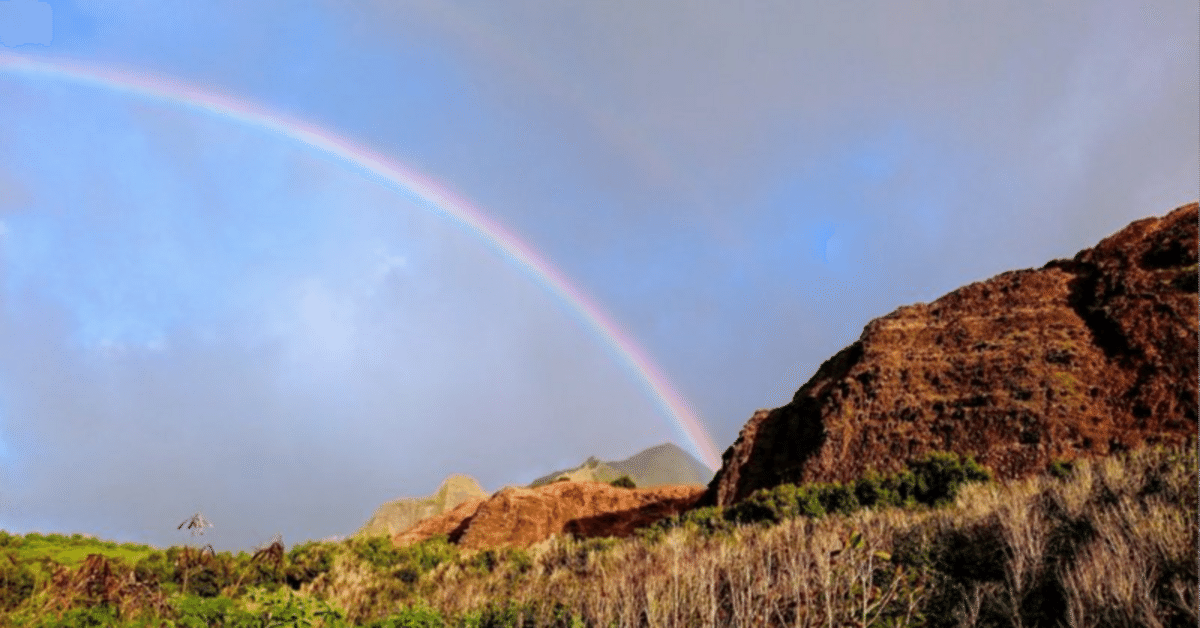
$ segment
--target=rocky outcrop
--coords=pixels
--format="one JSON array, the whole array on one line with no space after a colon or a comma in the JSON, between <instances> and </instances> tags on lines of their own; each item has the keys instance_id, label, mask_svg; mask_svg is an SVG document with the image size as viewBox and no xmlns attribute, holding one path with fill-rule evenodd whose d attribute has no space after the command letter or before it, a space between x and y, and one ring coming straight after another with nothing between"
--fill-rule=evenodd
<instances>
[{"instance_id":1,"label":"rocky outcrop","mask_svg":"<svg viewBox=\"0 0 1200 628\"><path fill-rule=\"evenodd\" d=\"M356 532L354 536L391 536L404 531L421 521L450 511L461 504L472 499L482 499L488 495L472 477L463 475L453 475L446 478L434 494L423 498L402 498L381 505L368 522Z\"/></svg>"},{"instance_id":2,"label":"rocky outcrop","mask_svg":"<svg viewBox=\"0 0 1200 628\"><path fill-rule=\"evenodd\" d=\"M665 443L644 450L624 460L608 462L601 461L593 457L588 459L581 465L572 469L558 471L536 479L530 484L530 488L545 485L564 477L573 481L586 482L609 482L623 475L628 475L640 488L677 485L705 485L711 480L713 472L692 456L672 443Z\"/></svg>"},{"instance_id":3,"label":"rocky outcrop","mask_svg":"<svg viewBox=\"0 0 1200 628\"><path fill-rule=\"evenodd\" d=\"M756 411L728 451L701 504L733 504L760 488L807 481L847 481L872 468L885 472L900 471L906 462L934 449L970 454L1003 479L1041 472L1052 460L1104 455L1144 444L1185 442L1197 433L1197 381L1198 313L1197 288L1197 204L1191 203L1163 217L1139 220L1069 260L1054 260L1040 269L1013 271L959 289L931 303L903 307L868 324L858 340L825 362L785 407Z\"/></svg>"},{"instance_id":4,"label":"rocky outcrop","mask_svg":"<svg viewBox=\"0 0 1200 628\"><path fill-rule=\"evenodd\" d=\"M648 489L623 489L600 483L566 481L533 488L505 488L486 500L468 502L445 514L424 521L406 532L393 536L393 542L400 547L441 534L446 534L452 542L469 549L503 546L528 546L558 534L568 533L582 538L602 536L628 536L635 530L691 508L705 491L704 486L673 486Z\"/></svg>"}]
</instances>

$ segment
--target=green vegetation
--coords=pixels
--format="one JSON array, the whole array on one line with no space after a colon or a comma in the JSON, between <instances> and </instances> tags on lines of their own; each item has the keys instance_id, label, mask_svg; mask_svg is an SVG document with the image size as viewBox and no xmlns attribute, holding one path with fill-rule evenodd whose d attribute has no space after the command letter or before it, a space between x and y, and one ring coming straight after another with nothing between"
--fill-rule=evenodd
<instances>
[{"instance_id":1,"label":"green vegetation","mask_svg":"<svg viewBox=\"0 0 1200 628\"><path fill-rule=\"evenodd\" d=\"M609 484L615 487L631 489L638 487L635 482L629 475L621 475L621 476L611 481Z\"/></svg>"},{"instance_id":2,"label":"green vegetation","mask_svg":"<svg viewBox=\"0 0 1200 628\"><path fill-rule=\"evenodd\" d=\"M1005 484L993 483L974 461L936 453L893 475L868 474L849 483L783 486L760 492L732 508L699 508L625 539L558 537L529 548L458 549L443 536L398 549L382 538L303 543L285 551L274 544L251 555L173 547L164 550L58 535L0 535L0 625L28 628L112 626L123 628L175 627L444 628L663 626L825 626L1196 625L1197 462L1194 447L1139 450L1103 460L1053 464L1044 477Z\"/></svg>"},{"instance_id":3,"label":"green vegetation","mask_svg":"<svg viewBox=\"0 0 1200 628\"><path fill-rule=\"evenodd\" d=\"M962 458L952 453L934 452L910 464L906 471L886 477L872 471L850 483L812 483L799 486L788 484L758 491L731 507L723 510L715 507L696 509L656 524L660 531L676 527L695 529L709 533L728 532L738 524L760 524L773 525L798 517L820 517L828 515L848 515L862 508L909 507L923 506L938 507L952 503L963 486L969 483L990 481L992 476L971 457Z\"/></svg>"}]
</instances>

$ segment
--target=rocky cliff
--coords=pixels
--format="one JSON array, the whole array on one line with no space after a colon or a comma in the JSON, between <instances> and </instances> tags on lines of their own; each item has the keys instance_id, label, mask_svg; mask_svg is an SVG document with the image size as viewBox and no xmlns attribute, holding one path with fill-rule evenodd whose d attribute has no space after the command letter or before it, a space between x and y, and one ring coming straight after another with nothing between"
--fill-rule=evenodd
<instances>
[{"instance_id":1,"label":"rocky cliff","mask_svg":"<svg viewBox=\"0 0 1200 628\"><path fill-rule=\"evenodd\" d=\"M355 536L390 536L408 529L422 520L448 512L468 500L485 498L488 494L483 490L475 479L464 475L452 475L445 479L436 492L430 496L418 498L403 498L386 503L379 507L369 521L355 533Z\"/></svg>"},{"instance_id":2,"label":"rocky cliff","mask_svg":"<svg viewBox=\"0 0 1200 628\"><path fill-rule=\"evenodd\" d=\"M501 546L529 546L555 534L568 533L580 537L609 536L628 536L636 529L690 509L705 491L704 486L671 486L648 489L624 489L594 482L557 482L535 488L505 488L486 500L472 500L445 514L425 520L407 531L392 537L395 545L404 546L442 533L461 547L472 549Z\"/></svg>"},{"instance_id":3,"label":"rocky cliff","mask_svg":"<svg viewBox=\"0 0 1200 628\"><path fill-rule=\"evenodd\" d=\"M932 449L970 454L1003 479L1040 472L1053 460L1102 455L1148 443L1182 442L1197 433L1197 381L1198 313L1197 288L1197 204L1191 203L1163 217L1139 220L1070 259L1055 260L1038 269L1012 271L956 290L931 303L903 307L868 324L859 339L825 362L785 407L756 411L728 451L701 504L731 504L762 488L790 482L850 480L870 468L890 473Z\"/></svg>"}]
</instances>

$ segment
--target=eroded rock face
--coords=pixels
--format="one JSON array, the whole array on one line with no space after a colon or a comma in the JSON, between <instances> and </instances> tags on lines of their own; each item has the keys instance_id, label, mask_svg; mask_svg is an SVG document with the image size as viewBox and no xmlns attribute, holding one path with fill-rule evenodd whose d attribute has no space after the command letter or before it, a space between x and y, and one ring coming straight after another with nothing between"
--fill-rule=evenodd
<instances>
[{"instance_id":1,"label":"eroded rock face","mask_svg":"<svg viewBox=\"0 0 1200 628\"><path fill-rule=\"evenodd\" d=\"M424 520L409 530L393 537L393 543L402 546L423 540L438 534L447 534L452 542L469 549L503 546L528 546L557 534L568 533L581 537L610 536L628 536L635 530L691 508L705 491L703 486L671 486L646 489L623 489L600 483L566 481L533 488L505 488L486 500L472 500L443 515Z\"/></svg>"},{"instance_id":2,"label":"eroded rock face","mask_svg":"<svg viewBox=\"0 0 1200 628\"><path fill-rule=\"evenodd\" d=\"M1102 455L1148 443L1183 442L1197 432L1197 204L1191 203L1162 218L1141 219L1070 260L1054 260L1040 269L1013 271L959 289L931 303L903 307L868 324L859 340L826 361L786 406L756 412L723 457L723 464L700 503L729 505L757 490L789 482L852 480L870 467L887 473L901 470L906 462L934 449L970 454L1004 479L1040 472L1053 460Z\"/></svg>"}]
</instances>

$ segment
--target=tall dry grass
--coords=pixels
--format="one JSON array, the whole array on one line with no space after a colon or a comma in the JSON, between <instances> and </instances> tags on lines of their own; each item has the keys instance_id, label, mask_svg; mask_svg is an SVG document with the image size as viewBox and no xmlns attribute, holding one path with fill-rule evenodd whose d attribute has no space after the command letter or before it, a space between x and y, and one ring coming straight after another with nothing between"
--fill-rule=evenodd
<instances>
[{"instance_id":1,"label":"tall dry grass","mask_svg":"<svg viewBox=\"0 0 1200 628\"><path fill-rule=\"evenodd\" d=\"M1197 498L1195 450L1189 448L1139 450L1125 457L1079 463L1069 478L1040 477L1020 482L967 486L951 508L862 510L851 515L793 519L771 527L740 527L727 534L707 534L693 528L672 529L657 539L637 538L612 542L556 538L529 549L530 561L509 561L502 554L488 570L460 560L440 567L421 580L419 596L445 617L463 617L504 600L519 611L518 615L536 626L699 627L754 626L1195 626L1197 619Z\"/></svg>"},{"instance_id":2,"label":"tall dry grass","mask_svg":"<svg viewBox=\"0 0 1200 628\"><path fill-rule=\"evenodd\" d=\"M362 625L419 609L424 623L381 623L376 625L439 625L480 627L519 626L658 628L893 626L966 627L974 626L1099 628L1113 626L1177 627L1197 625L1197 464L1195 447L1139 450L1120 457L1080 463L1065 477L1045 476L1012 483L967 485L951 507L936 509L866 509L844 515L789 519L772 526L749 525L716 532L690 524L627 539L554 538L530 548L456 552L447 544L422 546L401 564L358 545L332 544L332 567L300 585L301 596L323 600L343 610L349 625ZM94 569L75 578L57 577L34 600L75 604L101 572Z\"/></svg>"}]
</instances>

